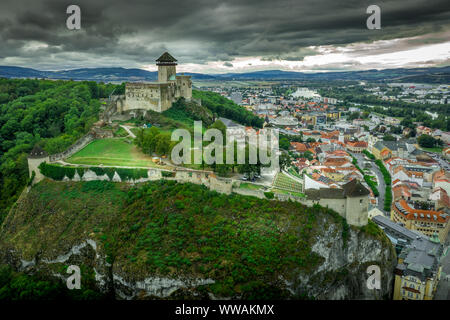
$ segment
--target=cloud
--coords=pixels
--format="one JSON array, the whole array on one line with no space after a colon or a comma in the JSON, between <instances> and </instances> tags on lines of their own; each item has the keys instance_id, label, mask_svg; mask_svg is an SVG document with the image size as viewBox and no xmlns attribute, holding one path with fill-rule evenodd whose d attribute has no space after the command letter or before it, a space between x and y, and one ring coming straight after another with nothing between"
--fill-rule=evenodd
<instances>
[{"instance_id":1,"label":"cloud","mask_svg":"<svg viewBox=\"0 0 450 320\"><path fill-rule=\"evenodd\" d=\"M283 0L233 0L225 2L220 0L161 1L151 0L77 0L82 15L80 32L65 28L66 10L71 1L51 0L28 1L26 6L18 0L2 0L0 4L0 64L15 64L42 69L60 69L101 66L150 67L161 53L168 50L183 64L202 66L214 65L218 71L221 67L236 68L235 59L260 57L261 61L271 62L282 61L299 63L318 55L324 55L323 48L330 51L346 49L353 52L353 56L373 55L374 49L381 54L425 45L438 44L447 41L450 28L450 2L446 0L384 0L380 5L382 30L367 30L366 25L366 8L373 2L366 0L307 0L303 1ZM393 39L411 39L402 43L403 47L380 44ZM259 67L252 62L252 67Z\"/></svg>"}]
</instances>

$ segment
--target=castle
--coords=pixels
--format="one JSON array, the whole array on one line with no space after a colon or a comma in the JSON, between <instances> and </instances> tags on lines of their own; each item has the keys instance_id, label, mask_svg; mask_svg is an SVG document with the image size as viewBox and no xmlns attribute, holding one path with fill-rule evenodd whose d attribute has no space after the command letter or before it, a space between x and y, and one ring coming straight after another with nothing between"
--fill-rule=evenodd
<instances>
[{"instance_id":1,"label":"castle","mask_svg":"<svg viewBox=\"0 0 450 320\"><path fill-rule=\"evenodd\" d=\"M142 83L130 82L126 83L125 92L125 102L118 104L118 111L122 112L130 110L150 110L158 112L162 112L170 108L173 102L178 98L182 97L189 101L192 99L192 82L190 76L180 75L176 76L176 70L177 60L166 51L156 61L158 68L158 81L154 83Z\"/></svg>"}]
</instances>

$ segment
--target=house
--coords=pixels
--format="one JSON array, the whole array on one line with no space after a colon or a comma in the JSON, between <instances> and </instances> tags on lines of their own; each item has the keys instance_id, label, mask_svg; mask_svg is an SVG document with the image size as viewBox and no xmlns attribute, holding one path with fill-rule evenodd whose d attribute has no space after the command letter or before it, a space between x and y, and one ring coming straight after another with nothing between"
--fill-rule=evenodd
<instances>
[{"instance_id":1,"label":"house","mask_svg":"<svg viewBox=\"0 0 450 320\"><path fill-rule=\"evenodd\" d=\"M377 141L373 146L371 152L375 157L377 159L384 160L390 158L392 155L392 151L384 145L382 141Z\"/></svg>"},{"instance_id":2,"label":"house","mask_svg":"<svg viewBox=\"0 0 450 320\"><path fill-rule=\"evenodd\" d=\"M443 210L438 211L434 210L430 210L416 209L410 206L410 204L405 200L400 200L393 203L391 210L391 220L395 222L402 223L407 229L418 231L429 237L437 234L442 244L445 243L448 235L450 222L449 224L450 217L448 213Z\"/></svg>"},{"instance_id":3,"label":"house","mask_svg":"<svg viewBox=\"0 0 450 320\"><path fill-rule=\"evenodd\" d=\"M363 150L367 149L368 143L364 141L357 141L351 142L353 141L348 141L346 145L347 149L352 152L359 153L361 153Z\"/></svg>"},{"instance_id":4,"label":"house","mask_svg":"<svg viewBox=\"0 0 450 320\"><path fill-rule=\"evenodd\" d=\"M337 212L346 219L348 224L356 226L362 226L367 224L368 220L369 190L364 187L359 181L358 179L354 179L345 184L340 188L319 188L304 190L307 197L306 205L311 205L317 204L332 209Z\"/></svg>"},{"instance_id":5,"label":"house","mask_svg":"<svg viewBox=\"0 0 450 320\"><path fill-rule=\"evenodd\" d=\"M448 148L444 148L442 152L443 155L445 159L450 160L450 147L446 147Z\"/></svg>"},{"instance_id":6,"label":"house","mask_svg":"<svg viewBox=\"0 0 450 320\"><path fill-rule=\"evenodd\" d=\"M450 173L445 171L442 169L433 174L432 180L433 182L433 189L437 188L441 187L440 188L444 189L447 193L448 194L450 194Z\"/></svg>"},{"instance_id":7,"label":"house","mask_svg":"<svg viewBox=\"0 0 450 320\"><path fill-rule=\"evenodd\" d=\"M432 129L429 128L424 126L419 126L416 128L417 136L423 135L421 134L431 135Z\"/></svg>"},{"instance_id":8,"label":"house","mask_svg":"<svg viewBox=\"0 0 450 320\"><path fill-rule=\"evenodd\" d=\"M394 287L394 300L432 300L441 276L441 271L442 267L438 264L443 253L443 246L434 238L430 239L420 238L413 240L411 244L404 247L398 257L398 263L394 271L395 278Z\"/></svg>"},{"instance_id":9,"label":"house","mask_svg":"<svg viewBox=\"0 0 450 320\"><path fill-rule=\"evenodd\" d=\"M439 187L433 190L429 197L429 200L434 201L436 210L448 208L450 207L450 199L447 192L443 189L444 188Z\"/></svg>"}]
</instances>

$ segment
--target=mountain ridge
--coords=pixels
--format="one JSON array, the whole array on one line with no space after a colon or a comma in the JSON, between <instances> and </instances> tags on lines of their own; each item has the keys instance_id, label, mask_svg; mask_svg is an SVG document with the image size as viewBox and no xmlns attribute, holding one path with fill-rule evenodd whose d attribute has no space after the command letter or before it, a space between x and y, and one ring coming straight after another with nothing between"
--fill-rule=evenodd
<instances>
[{"instance_id":1,"label":"mountain ridge","mask_svg":"<svg viewBox=\"0 0 450 320\"><path fill-rule=\"evenodd\" d=\"M450 66L444 67L420 68L409 68L388 69L378 70L374 69L358 71L341 71L310 73L292 71L274 70L255 71L240 73L210 74L194 73L182 73L191 76L193 80L303 80L365 80L378 81L393 80L402 82L407 81L438 83L450 83ZM43 78L59 80L88 80L108 82L131 81L153 81L157 80L157 71L151 71L135 68L112 67L84 68L72 69L53 71L45 71L29 68L14 66L0 66L0 77L13 78Z\"/></svg>"}]
</instances>

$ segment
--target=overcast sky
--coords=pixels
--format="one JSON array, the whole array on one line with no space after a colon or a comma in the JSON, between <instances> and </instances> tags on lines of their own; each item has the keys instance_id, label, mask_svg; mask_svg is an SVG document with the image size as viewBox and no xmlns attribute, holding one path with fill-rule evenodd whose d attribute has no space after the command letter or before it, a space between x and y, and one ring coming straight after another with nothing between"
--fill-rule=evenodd
<instances>
[{"instance_id":1,"label":"overcast sky","mask_svg":"<svg viewBox=\"0 0 450 320\"><path fill-rule=\"evenodd\" d=\"M450 65L450 0L385 0L381 1L351 0L244 0L228 1L206 0L163 1L145 0L0 0L0 65L10 65L34 68L42 70L56 70L86 67L119 67L155 70L154 60L165 51L169 51L179 61L178 72L219 73L277 69L308 72ZM66 26L66 9L71 3L81 7L81 30L68 30ZM368 30L366 26L366 9L371 3L381 7L381 30Z\"/></svg>"}]
</instances>

